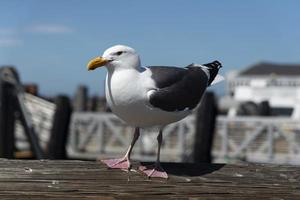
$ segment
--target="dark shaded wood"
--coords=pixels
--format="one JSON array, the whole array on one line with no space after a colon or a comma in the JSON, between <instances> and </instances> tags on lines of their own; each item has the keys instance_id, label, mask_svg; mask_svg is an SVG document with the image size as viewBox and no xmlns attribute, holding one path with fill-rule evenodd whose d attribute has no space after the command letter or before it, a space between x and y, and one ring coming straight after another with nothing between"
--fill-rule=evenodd
<instances>
[{"instance_id":1,"label":"dark shaded wood","mask_svg":"<svg viewBox=\"0 0 300 200\"><path fill-rule=\"evenodd\" d=\"M109 170L101 162L81 161L44 160L40 161L28 160L12 160L0 159L0 199L151 199L243 199L299 199L300 195L300 168L293 166L282 166L255 164L235 165L209 164L198 164L162 163L163 167L169 172L170 177L168 180L156 179L149 179L143 175L136 171L127 172L119 170ZM136 169L138 165L134 163L133 168Z\"/></svg>"},{"instance_id":2,"label":"dark shaded wood","mask_svg":"<svg viewBox=\"0 0 300 200\"><path fill-rule=\"evenodd\" d=\"M197 111L196 120L195 127L196 125L195 132L195 138L193 155L194 159L194 162L199 163L211 163L212 159L211 156L211 152L213 140L215 124L217 115L217 106L214 94L213 92L206 92L203 96L199 107Z\"/></svg>"},{"instance_id":3,"label":"dark shaded wood","mask_svg":"<svg viewBox=\"0 0 300 200\"><path fill-rule=\"evenodd\" d=\"M9 158L14 158L15 144L15 136L14 132L17 108L16 89L15 91L16 86L19 82L19 77L17 72L15 68L11 66L5 66L0 68L0 157Z\"/></svg>"},{"instance_id":4,"label":"dark shaded wood","mask_svg":"<svg viewBox=\"0 0 300 200\"><path fill-rule=\"evenodd\" d=\"M54 116L50 139L48 145L48 158L51 159L66 159L66 147L67 139L69 131L69 126L72 110L70 101L68 97L66 96L60 95L62 96L58 96L55 100L56 108Z\"/></svg>"},{"instance_id":5,"label":"dark shaded wood","mask_svg":"<svg viewBox=\"0 0 300 200\"><path fill-rule=\"evenodd\" d=\"M13 92L13 87L11 84L4 81L0 80L0 157L7 158L14 158L15 138L14 132L15 124L15 119L16 103Z\"/></svg>"}]
</instances>

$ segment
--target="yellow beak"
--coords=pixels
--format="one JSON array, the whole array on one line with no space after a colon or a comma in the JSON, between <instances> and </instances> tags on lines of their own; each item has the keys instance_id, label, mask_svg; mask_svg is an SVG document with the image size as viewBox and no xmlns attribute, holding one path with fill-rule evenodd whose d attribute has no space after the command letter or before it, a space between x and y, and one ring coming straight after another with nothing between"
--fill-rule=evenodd
<instances>
[{"instance_id":1,"label":"yellow beak","mask_svg":"<svg viewBox=\"0 0 300 200\"><path fill-rule=\"evenodd\" d=\"M97 57L93 59L88 63L87 68L89 71L92 70L93 70L99 67L104 66L107 62L108 64L108 60L102 57Z\"/></svg>"}]
</instances>

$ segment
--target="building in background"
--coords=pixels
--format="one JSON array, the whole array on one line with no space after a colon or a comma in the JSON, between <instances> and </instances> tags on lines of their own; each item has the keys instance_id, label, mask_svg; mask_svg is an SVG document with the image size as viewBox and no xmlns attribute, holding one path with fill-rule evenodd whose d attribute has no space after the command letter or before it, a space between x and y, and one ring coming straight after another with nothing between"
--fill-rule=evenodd
<instances>
[{"instance_id":1,"label":"building in background","mask_svg":"<svg viewBox=\"0 0 300 200\"><path fill-rule=\"evenodd\" d=\"M271 115L288 115L296 118L300 118L300 64L279 64L264 62L262 62L249 67L244 70L230 72L227 76L227 86L226 88L227 98L238 104L248 102L252 102L256 104L259 104L263 102L268 102L271 109Z\"/></svg>"}]
</instances>

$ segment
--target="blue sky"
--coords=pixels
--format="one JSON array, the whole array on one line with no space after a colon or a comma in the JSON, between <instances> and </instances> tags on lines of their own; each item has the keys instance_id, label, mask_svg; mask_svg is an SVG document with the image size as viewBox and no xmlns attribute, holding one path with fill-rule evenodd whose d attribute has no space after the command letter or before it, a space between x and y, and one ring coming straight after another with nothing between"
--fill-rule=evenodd
<instances>
[{"instance_id":1,"label":"blue sky","mask_svg":"<svg viewBox=\"0 0 300 200\"><path fill-rule=\"evenodd\" d=\"M215 0L205 1L185 1L173 0L167 1L154 0L148 1L130 0L126 1L70 0L66 1L2 0L0 4L0 65L12 65L16 66L21 75L22 82L34 82L39 84L41 93L47 95L53 95L62 93L73 94L80 83L89 86L91 94L103 94L103 86L106 72L104 68L93 72L86 72L86 63L92 58L99 55L110 46L117 44L124 44L135 48L140 54L143 65L168 65L183 66L193 63L205 63L217 59L223 63L222 73L235 69L240 69L260 61L268 61L288 63L300 63L300 11L300 1L293 0L259 0L243 1L235 0L219 1Z\"/></svg>"}]
</instances>

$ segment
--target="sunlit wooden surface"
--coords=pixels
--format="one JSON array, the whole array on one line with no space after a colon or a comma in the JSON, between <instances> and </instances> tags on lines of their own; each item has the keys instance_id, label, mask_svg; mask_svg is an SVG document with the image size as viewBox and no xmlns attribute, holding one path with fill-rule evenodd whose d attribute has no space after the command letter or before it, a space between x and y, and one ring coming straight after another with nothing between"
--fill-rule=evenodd
<instances>
[{"instance_id":1,"label":"sunlit wooden surface","mask_svg":"<svg viewBox=\"0 0 300 200\"><path fill-rule=\"evenodd\" d=\"M12 160L0 159L0 199L194 199L300 199L300 168L293 166L257 165L258 164L238 165L206 164L197 164L163 163L163 166L170 176L169 180L155 179L149 179L136 170L129 172L118 170L109 170L102 164L98 162L65 160L55 161L43 160L39 161L31 160ZM136 169L139 163L134 163L134 169Z\"/></svg>"}]
</instances>

